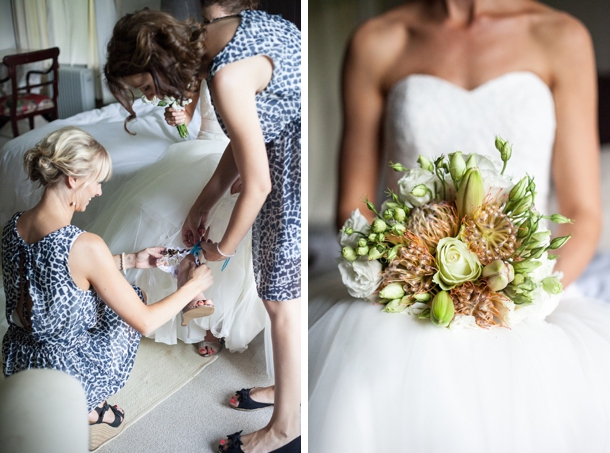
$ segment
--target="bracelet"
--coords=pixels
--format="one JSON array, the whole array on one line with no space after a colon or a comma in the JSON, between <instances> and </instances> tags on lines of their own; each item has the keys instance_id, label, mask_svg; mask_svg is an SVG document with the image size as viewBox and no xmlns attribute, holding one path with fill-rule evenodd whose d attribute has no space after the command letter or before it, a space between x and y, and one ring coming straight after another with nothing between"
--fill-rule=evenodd
<instances>
[{"instance_id":1,"label":"bracelet","mask_svg":"<svg viewBox=\"0 0 610 453\"><path fill-rule=\"evenodd\" d=\"M219 243L216 243L216 248L218 253L222 256L227 258L234 257L235 255L235 253L231 254L226 254L221 251L219 247Z\"/></svg>"},{"instance_id":2,"label":"bracelet","mask_svg":"<svg viewBox=\"0 0 610 453\"><path fill-rule=\"evenodd\" d=\"M126 277L126 270L124 265L125 259L125 252L121 253L120 265L120 269Z\"/></svg>"}]
</instances>

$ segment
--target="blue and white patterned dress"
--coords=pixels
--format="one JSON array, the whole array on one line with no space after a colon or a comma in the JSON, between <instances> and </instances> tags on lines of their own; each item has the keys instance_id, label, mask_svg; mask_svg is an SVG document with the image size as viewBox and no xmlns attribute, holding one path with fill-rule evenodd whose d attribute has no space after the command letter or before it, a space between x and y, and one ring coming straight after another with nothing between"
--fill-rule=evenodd
<instances>
[{"instance_id":1,"label":"blue and white patterned dress","mask_svg":"<svg viewBox=\"0 0 610 453\"><path fill-rule=\"evenodd\" d=\"M86 291L79 288L71 277L68 260L70 250L76 239L83 231L71 224L49 234L34 244L28 244L19 236L16 226L21 213L16 213L4 227L2 239L2 260L3 278L6 295L6 317L10 326L2 341L3 371L6 377L25 369L34 368L47 368L61 370L77 378L85 390L89 412L105 399L119 391L125 384L133 366L141 335L126 323L104 303L94 289ZM21 326L15 311L19 300L22 277L25 291L32 298L32 311L24 317L31 320L31 328L27 329ZM136 289L141 298L141 292Z\"/></svg>"},{"instance_id":2,"label":"blue and white patterned dress","mask_svg":"<svg viewBox=\"0 0 610 453\"><path fill-rule=\"evenodd\" d=\"M213 82L214 75L225 65L250 57L261 55L269 57L273 62L273 75L267 87L256 95L256 105L268 156L272 188L253 226L253 263L259 296L264 300L281 301L299 298L301 287L301 79L300 32L295 25L281 18L261 11L246 10L241 13L241 21L232 40L214 57L209 68L209 82ZM225 132L229 135L220 115L219 121Z\"/></svg>"}]
</instances>

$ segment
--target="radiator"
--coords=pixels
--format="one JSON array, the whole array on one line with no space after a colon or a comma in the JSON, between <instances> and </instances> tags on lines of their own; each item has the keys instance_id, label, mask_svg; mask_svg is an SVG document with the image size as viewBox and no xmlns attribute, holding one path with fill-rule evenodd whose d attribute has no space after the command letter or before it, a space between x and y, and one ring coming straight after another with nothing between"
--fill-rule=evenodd
<instances>
[{"instance_id":1,"label":"radiator","mask_svg":"<svg viewBox=\"0 0 610 453\"><path fill-rule=\"evenodd\" d=\"M84 67L70 66L60 66L59 70L58 79L59 86L58 93L58 115L60 119L64 119L79 113L95 108L95 97L94 74L93 69L88 69Z\"/></svg>"}]
</instances>

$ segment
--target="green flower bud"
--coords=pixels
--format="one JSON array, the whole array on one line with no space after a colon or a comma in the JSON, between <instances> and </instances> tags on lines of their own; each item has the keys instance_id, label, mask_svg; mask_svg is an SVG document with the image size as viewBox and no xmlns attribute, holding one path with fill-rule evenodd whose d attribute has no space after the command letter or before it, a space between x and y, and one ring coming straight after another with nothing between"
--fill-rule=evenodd
<instances>
[{"instance_id":1,"label":"green flower bud","mask_svg":"<svg viewBox=\"0 0 610 453\"><path fill-rule=\"evenodd\" d=\"M401 247L399 244L391 249L390 250L387 255L387 260L390 261L394 259L397 255L399 247Z\"/></svg>"},{"instance_id":2,"label":"green flower bud","mask_svg":"<svg viewBox=\"0 0 610 453\"><path fill-rule=\"evenodd\" d=\"M559 214L554 214L546 218L550 219L553 223L559 224L563 224L568 223L570 224L574 222L570 219Z\"/></svg>"},{"instance_id":3,"label":"green flower bud","mask_svg":"<svg viewBox=\"0 0 610 453\"><path fill-rule=\"evenodd\" d=\"M525 276L521 273L515 275L512 283L513 287L517 287L522 284L525 280Z\"/></svg>"},{"instance_id":4,"label":"green flower bud","mask_svg":"<svg viewBox=\"0 0 610 453\"><path fill-rule=\"evenodd\" d=\"M377 238L377 234L376 233L372 233L368 235L368 241L371 242L375 242ZM359 241L359 245L363 246L368 244L366 241L362 244L361 245Z\"/></svg>"},{"instance_id":5,"label":"green flower bud","mask_svg":"<svg viewBox=\"0 0 610 453\"><path fill-rule=\"evenodd\" d=\"M482 275L487 280L487 284L492 291L499 291L505 288L514 278L514 271L512 265L501 260L494 260L483 268Z\"/></svg>"},{"instance_id":6,"label":"green flower bud","mask_svg":"<svg viewBox=\"0 0 610 453\"><path fill-rule=\"evenodd\" d=\"M462 156L462 151L458 151L450 154L449 169L452 178L455 183L461 180L466 170L466 164Z\"/></svg>"},{"instance_id":7,"label":"green flower bud","mask_svg":"<svg viewBox=\"0 0 610 453\"><path fill-rule=\"evenodd\" d=\"M426 196L428 192L431 192L429 188L424 184L419 184L412 189L410 193L414 196L417 197L422 197Z\"/></svg>"},{"instance_id":8,"label":"green flower bud","mask_svg":"<svg viewBox=\"0 0 610 453\"><path fill-rule=\"evenodd\" d=\"M484 198L484 191L483 180L480 172L477 167L467 169L466 171L456 195L456 203L458 210L458 216L460 220L465 216L471 217L476 209L481 206Z\"/></svg>"},{"instance_id":9,"label":"green flower bud","mask_svg":"<svg viewBox=\"0 0 610 453\"><path fill-rule=\"evenodd\" d=\"M512 154L512 148L508 141L503 141L500 137L496 137L496 148L498 148L498 138L503 142L501 146L498 150L500 151L501 159L503 162L507 162L510 158Z\"/></svg>"},{"instance_id":10,"label":"green flower bud","mask_svg":"<svg viewBox=\"0 0 610 453\"><path fill-rule=\"evenodd\" d=\"M391 283L385 287L380 291L379 295L381 298L392 299L401 299L405 295L404 290L402 284L398 283Z\"/></svg>"},{"instance_id":11,"label":"green flower bud","mask_svg":"<svg viewBox=\"0 0 610 453\"><path fill-rule=\"evenodd\" d=\"M530 296L525 294L519 294L511 298L511 300L517 305L523 305L523 306L532 304L533 302L533 297Z\"/></svg>"},{"instance_id":12,"label":"green flower bud","mask_svg":"<svg viewBox=\"0 0 610 453\"><path fill-rule=\"evenodd\" d=\"M354 228L348 227L344 229L344 234L349 235L353 234L354 230L352 229Z\"/></svg>"},{"instance_id":13,"label":"green flower bud","mask_svg":"<svg viewBox=\"0 0 610 453\"><path fill-rule=\"evenodd\" d=\"M400 208L396 208L394 211L394 218L397 222L401 222L405 220L406 216L406 213L404 209Z\"/></svg>"},{"instance_id":14,"label":"green flower bud","mask_svg":"<svg viewBox=\"0 0 610 453\"><path fill-rule=\"evenodd\" d=\"M393 219L394 215L394 213L393 209L387 209L383 211L382 216L385 220L388 220Z\"/></svg>"},{"instance_id":15,"label":"green flower bud","mask_svg":"<svg viewBox=\"0 0 610 453\"><path fill-rule=\"evenodd\" d=\"M385 235L383 233L379 233L377 236L377 242L384 242L385 240Z\"/></svg>"},{"instance_id":16,"label":"green flower bud","mask_svg":"<svg viewBox=\"0 0 610 453\"><path fill-rule=\"evenodd\" d=\"M512 215L517 216L525 212L530 209L533 204L533 196L532 194L528 194L523 198L521 200L516 206L513 210Z\"/></svg>"},{"instance_id":17,"label":"green flower bud","mask_svg":"<svg viewBox=\"0 0 610 453\"><path fill-rule=\"evenodd\" d=\"M373 222L372 226L372 230L376 233L383 233L387 228L387 224L382 219L378 218L376 218Z\"/></svg>"},{"instance_id":18,"label":"green flower bud","mask_svg":"<svg viewBox=\"0 0 610 453\"><path fill-rule=\"evenodd\" d=\"M448 292L444 291L440 291L433 299L430 310L430 318L433 324L442 327L447 327L454 317L455 310L453 302Z\"/></svg>"},{"instance_id":19,"label":"green flower bud","mask_svg":"<svg viewBox=\"0 0 610 453\"><path fill-rule=\"evenodd\" d=\"M563 246L571 237L571 235L567 235L569 236L558 237L553 239L550 244L548 248L554 250L559 248Z\"/></svg>"},{"instance_id":20,"label":"green flower bud","mask_svg":"<svg viewBox=\"0 0 610 453\"><path fill-rule=\"evenodd\" d=\"M389 164L391 168L395 170L395 171L402 172L409 170L409 169L403 166L402 164L398 163L394 163L390 162Z\"/></svg>"},{"instance_id":21,"label":"green flower bud","mask_svg":"<svg viewBox=\"0 0 610 453\"><path fill-rule=\"evenodd\" d=\"M546 250L546 247L540 247L533 250L531 255L530 258L537 259L539 259L543 254Z\"/></svg>"},{"instance_id":22,"label":"green flower bud","mask_svg":"<svg viewBox=\"0 0 610 453\"><path fill-rule=\"evenodd\" d=\"M534 270L541 266L543 262L537 261L527 260L515 263L512 265L515 273L520 274L530 274Z\"/></svg>"},{"instance_id":23,"label":"green flower bud","mask_svg":"<svg viewBox=\"0 0 610 453\"><path fill-rule=\"evenodd\" d=\"M370 248L368 255L368 257L369 261L376 260L380 259L383 255L383 248L378 246L379 247L374 247Z\"/></svg>"},{"instance_id":24,"label":"green flower bud","mask_svg":"<svg viewBox=\"0 0 610 453\"><path fill-rule=\"evenodd\" d=\"M358 247L356 251L357 255L361 256L365 256L368 255L369 249L368 245L363 247Z\"/></svg>"},{"instance_id":25,"label":"green flower bud","mask_svg":"<svg viewBox=\"0 0 610 453\"><path fill-rule=\"evenodd\" d=\"M517 201L524 197L526 193L527 186L529 182L529 177L525 176L512 188L509 194L509 200L513 201L513 200Z\"/></svg>"},{"instance_id":26,"label":"green flower bud","mask_svg":"<svg viewBox=\"0 0 610 453\"><path fill-rule=\"evenodd\" d=\"M548 254L547 257L550 260L556 260L559 256L560 255Z\"/></svg>"},{"instance_id":27,"label":"green flower bud","mask_svg":"<svg viewBox=\"0 0 610 453\"><path fill-rule=\"evenodd\" d=\"M396 202L386 202L385 204L387 208L392 209L396 209L394 208L400 207L400 204ZM395 197L396 195L392 193L392 196Z\"/></svg>"},{"instance_id":28,"label":"green flower bud","mask_svg":"<svg viewBox=\"0 0 610 453\"><path fill-rule=\"evenodd\" d=\"M495 136L495 146L498 151L502 151L503 146L505 145L506 141L499 136Z\"/></svg>"},{"instance_id":29,"label":"green flower bud","mask_svg":"<svg viewBox=\"0 0 610 453\"><path fill-rule=\"evenodd\" d=\"M560 293L563 289L562 284L557 277L553 276L549 276L542 280L542 286L544 290L548 293L552 295L556 295Z\"/></svg>"},{"instance_id":30,"label":"green flower bud","mask_svg":"<svg viewBox=\"0 0 610 453\"><path fill-rule=\"evenodd\" d=\"M413 297L416 301L421 302L425 302L429 301L431 297L429 293L419 293L413 296Z\"/></svg>"},{"instance_id":31,"label":"green flower bud","mask_svg":"<svg viewBox=\"0 0 610 453\"><path fill-rule=\"evenodd\" d=\"M476 158L474 154L470 154L470 155L466 162L466 168L467 170L471 168L473 168L477 166Z\"/></svg>"},{"instance_id":32,"label":"green flower bud","mask_svg":"<svg viewBox=\"0 0 610 453\"><path fill-rule=\"evenodd\" d=\"M367 240L364 238L360 238L357 243L358 247L364 247L368 245Z\"/></svg>"},{"instance_id":33,"label":"green flower bud","mask_svg":"<svg viewBox=\"0 0 610 453\"><path fill-rule=\"evenodd\" d=\"M399 313L403 311L407 308L407 305L401 303L401 299L399 298L391 300L389 303L387 303L383 310L384 312L391 313Z\"/></svg>"},{"instance_id":34,"label":"green flower bud","mask_svg":"<svg viewBox=\"0 0 610 453\"><path fill-rule=\"evenodd\" d=\"M352 247L348 246L342 248L342 255L347 261L351 262L355 260L356 260L357 256L355 251Z\"/></svg>"},{"instance_id":35,"label":"green flower bud","mask_svg":"<svg viewBox=\"0 0 610 453\"><path fill-rule=\"evenodd\" d=\"M393 225L392 230L401 235L405 233L406 232L406 228L403 224L399 223L397 223Z\"/></svg>"},{"instance_id":36,"label":"green flower bud","mask_svg":"<svg viewBox=\"0 0 610 453\"><path fill-rule=\"evenodd\" d=\"M531 230L532 225L532 221L530 216L519 226L517 233L517 237L520 239L527 237Z\"/></svg>"},{"instance_id":37,"label":"green flower bud","mask_svg":"<svg viewBox=\"0 0 610 453\"><path fill-rule=\"evenodd\" d=\"M419 155L418 159L417 161L421 168L428 171L433 172L434 172L434 167L432 163L429 159L422 155Z\"/></svg>"},{"instance_id":38,"label":"green flower bud","mask_svg":"<svg viewBox=\"0 0 610 453\"><path fill-rule=\"evenodd\" d=\"M418 316L419 319L426 319L430 318L430 312L431 314L430 308L425 308Z\"/></svg>"}]
</instances>

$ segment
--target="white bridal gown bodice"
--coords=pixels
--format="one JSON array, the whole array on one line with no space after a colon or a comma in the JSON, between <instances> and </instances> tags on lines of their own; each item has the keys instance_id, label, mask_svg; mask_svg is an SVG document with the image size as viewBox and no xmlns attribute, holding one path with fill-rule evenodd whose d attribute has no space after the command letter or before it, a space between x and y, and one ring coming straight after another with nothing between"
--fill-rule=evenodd
<instances>
[{"instance_id":1,"label":"white bridal gown bodice","mask_svg":"<svg viewBox=\"0 0 610 453\"><path fill-rule=\"evenodd\" d=\"M603 303L565 295L556 310L545 319L527 319L511 329L502 328L449 331L406 314L383 314L380 306L350 297L336 302L309 330L309 449L316 452L505 453L610 452L610 308ZM527 173L535 177L538 191L537 208L545 214L550 184L550 166L555 130L553 94L539 77L529 72L513 72L490 81L469 92L437 77L415 74L399 81L388 94L384 139L387 159L414 168L419 153L432 158L455 151L481 153L499 162L499 154L493 145L495 133L512 142L514 152L505 172L519 178ZM389 186L401 174L387 173Z\"/></svg>"}]
</instances>

